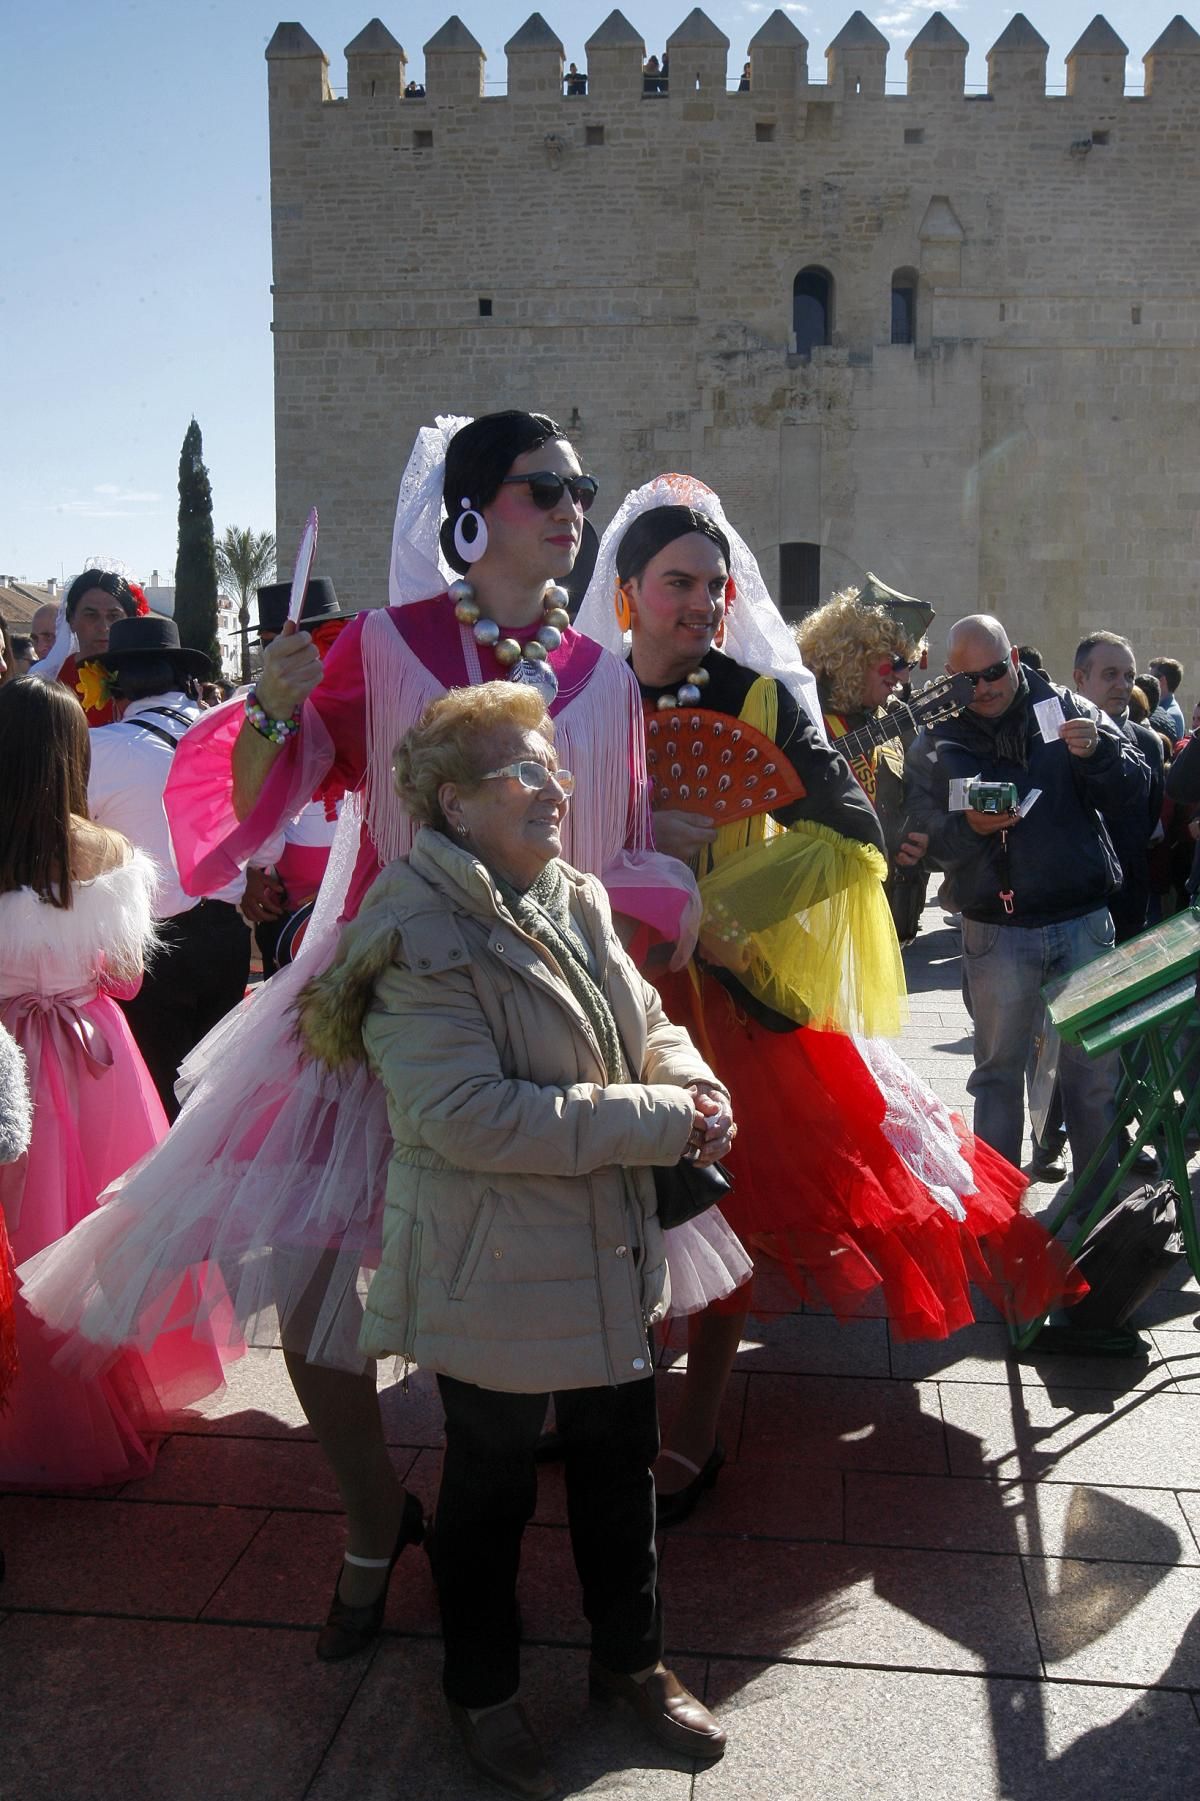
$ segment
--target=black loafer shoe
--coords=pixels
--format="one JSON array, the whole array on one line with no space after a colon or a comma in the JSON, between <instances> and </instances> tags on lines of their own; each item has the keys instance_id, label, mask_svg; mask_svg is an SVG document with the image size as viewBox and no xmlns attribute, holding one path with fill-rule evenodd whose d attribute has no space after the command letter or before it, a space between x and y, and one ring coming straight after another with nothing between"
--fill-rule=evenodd
<instances>
[{"instance_id":1,"label":"black loafer shoe","mask_svg":"<svg viewBox=\"0 0 1200 1801\"><path fill-rule=\"evenodd\" d=\"M692 1478L682 1489L666 1494L656 1494L656 1526L664 1528L678 1524L690 1516L702 1494L714 1486L725 1460L725 1451L718 1440L703 1466L699 1468L676 1452L661 1453L694 1471Z\"/></svg>"},{"instance_id":2,"label":"black loafer shoe","mask_svg":"<svg viewBox=\"0 0 1200 1801\"><path fill-rule=\"evenodd\" d=\"M366 1649L379 1633L385 1613L391 1577L397 1562L407 1544L420 1544L425 1536L426 1525L418 1498L409 1491L405 1499L399 1532L387 1568L382 1590L375 1600L360 1606L352 1606L342 1601L339 1591L341 1571L327 1619L318 1636L315 1655L322 1661L339 1661L357 1654Z\"/></svg>"},{"instance_id":3,"label":"black loafer shoe","mask_svg":"<svg viewBox=\"0 0 1200 1801\"><path fill-rule=\"evenodd\" d=\"M1061 1182L1066 1179L1067 1171L1062 1153L1040 1151L1035 1149L1030 1167L1030 1179L1035 1182Z\"/></svg>"},{"instance_id":4,"label":"black loafer shoe","mask_svg":"<svg viewBox=\"0 0 1200 1801\"><path fill-rule=\"evenodd\" d=\"M683 1686L672 1671L657 1670L643 1681L610 1671L592 1659L589 1666L589 1683L592 1694L627 1702L655 1739L669 1750L686 1756L714 1761L724 1755L727 1736L707 1708Z\"/></svg>"},{"instance_id":5,"label":"black loafer shoe","mask_svg":"<svg viewBox=\"0 0 1200 1801\"><path fill-rule=\"evenodd\" d=\"M508 1792L527 1801L547 1801L558 1792L558 1784L545 1763L541 1749L521 1705L514 1702L490 1709L474 1720L467 1709L453 1702L447 1702L451 1717L459 1733L471 1763L485 1776Z\"/></svg>"}]
</instances>

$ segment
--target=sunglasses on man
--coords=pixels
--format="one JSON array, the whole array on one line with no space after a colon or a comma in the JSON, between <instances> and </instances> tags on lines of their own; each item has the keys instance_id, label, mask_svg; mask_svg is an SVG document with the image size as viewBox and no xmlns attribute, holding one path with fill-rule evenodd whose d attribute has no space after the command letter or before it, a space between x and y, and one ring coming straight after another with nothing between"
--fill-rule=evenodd
<instances>
[{"instance_id":1,"label":"sunglasses on man","mask_svg":"<svg viewBox=\"0 0 1200 1801\"><path fill-rule=\"evenodd\" d=\"M559 504L565 491L569 493L573 502L585 513L589 511L598 493L598 481L590 475L564 476L552 471L539 471L523 475L512 475L502 478L501 485L528 484L532 503L541 510L549 511Z\"/></svg>"},{"instance_id":2,"label":"sunglasses on man","mask_svg":"<svg viewBox=\"0 0 1200 1801\"><path fill-rule=\"evenodd\" d=\"M975 687L982 683L990 684L1000 680L1010 665L1010 658L1006 657L980 671L961 671L968 681Z\"/></svg>"}]
</instances>

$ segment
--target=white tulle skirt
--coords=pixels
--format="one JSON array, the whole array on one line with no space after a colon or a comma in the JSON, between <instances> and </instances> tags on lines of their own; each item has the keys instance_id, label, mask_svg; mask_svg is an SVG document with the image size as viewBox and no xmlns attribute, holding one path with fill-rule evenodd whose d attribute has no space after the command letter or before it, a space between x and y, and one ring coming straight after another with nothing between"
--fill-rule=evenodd
<instances>
[{"instance_id":1,"label":"white tulle skirt","mask_svg":"<svg viewBox=\"0 0 1200 1801\"><path fill-rule=\"evenodd\" d=\"M327 927L305 952L225 1018L193 1052L180 1074L188 1099L167 1138L109 1189L93 1215L21 1269L25 1298L50 1327L71 1336L63 1355L98 1366L117 1344L149 1348L170 1314L177 1329L180 1279L197 1265L217 1265L233 1308L227 1331L257 1345L281 1342L314 1363L360 1372L366 1364L358 1348L362 1294L379 1259L386 1178L392 1145L383 1086L364 1066L340 1076L300 1054L291 1013L300 987L332 958L338 933ZM752 1269L741 1244L716 1210L666 1235L675 1313L695 1312L744 1283Z\"/></svg>"}]
</instances>

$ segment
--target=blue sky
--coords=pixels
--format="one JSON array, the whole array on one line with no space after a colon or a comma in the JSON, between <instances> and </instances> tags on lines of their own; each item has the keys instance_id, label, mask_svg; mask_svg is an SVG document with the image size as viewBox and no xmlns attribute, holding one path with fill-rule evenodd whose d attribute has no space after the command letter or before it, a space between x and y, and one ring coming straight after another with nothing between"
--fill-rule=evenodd
<instances>
[{"instance_id":1,"label":"blue sky","mask_svg":"<svg viewBox=\"0 0 1200 1801\"><path fill-rule=\"evenodd\" d=\"M10 0L3 32L5 97L0 119L0 165L5 171L4 278L0 286L0 572L34 581L75 572L96 554L120 558L145 580L155 567L169 581L175 560L177 464L182 436L194 411L203 430L218 532L229 522L261 529L274 525L272 375L265 47L282 12L278 0ZM504 83L503 45L534 8L524 0L442 0L379 13L408 51L410 76L420 74L421 48L455 7L488 53L488 81ZM327 53L334 90L345 85L344 47L371 17L373 0L286 0ZM1049 82L1064 83L1063 58L1096 10L1085 0L1029 0L1024 10L1050 44ZM984 0L945 0L944 10L971 44L967 83L986 85L985 53L1016 8ZM1115 0L1104 13L1132 51L1127 87L1141 89L1141 57L1177 7ZM888 0L865 9L891 41L888 84L903 89L905 47L934 9ZM854 9L848 0L810 0L785 6L810 42L810 72L824 76L824 47ZM731 75L771 5L714 0L705 8L729 37ZM551 2L540 8L581 67L584 43L610 7ZM627 0L622 8L655 51L690 9L685 0Z\"/></svg>"}]
</instances>

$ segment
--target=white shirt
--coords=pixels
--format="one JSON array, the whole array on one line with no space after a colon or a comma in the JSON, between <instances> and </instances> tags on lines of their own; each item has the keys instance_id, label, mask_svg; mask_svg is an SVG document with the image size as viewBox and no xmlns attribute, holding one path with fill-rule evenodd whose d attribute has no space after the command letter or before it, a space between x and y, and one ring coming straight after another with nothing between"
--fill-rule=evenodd
<instances>
[{"instance_id":1,"label":"white shirt","mask_svg":"<svg viewBox=\"0 0 1200 1801\"><path fill-rule=\"evenodd\" d=\"M197 906L197 897L186 894L179 882L162 798L175 751L157 735L161 731L177 742L202 711L196 702L181 691L171 691L129 703L120 722L90 729L91 765L88 793L90 811L95 822L118 831L153 860L159 878L153 912L159 920L177 916ZM238 903L245 885L242 876L211 898ZM163 713L162 708L185 716L186 724ZM146 727L137 723L145 715Z\"/></svg>"}]
</instances>

